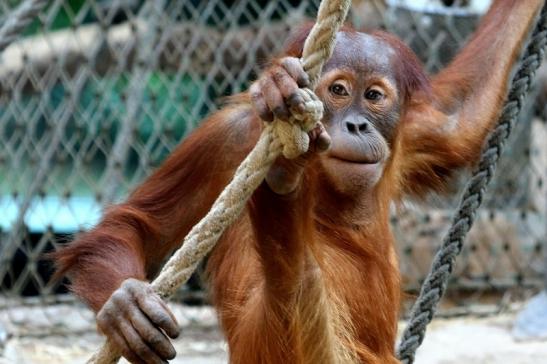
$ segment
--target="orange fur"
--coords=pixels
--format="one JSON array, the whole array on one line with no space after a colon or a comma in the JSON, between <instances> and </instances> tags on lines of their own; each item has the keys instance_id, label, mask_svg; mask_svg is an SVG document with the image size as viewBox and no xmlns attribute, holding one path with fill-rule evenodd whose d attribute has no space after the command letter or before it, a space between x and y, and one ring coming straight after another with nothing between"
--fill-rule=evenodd
<instances>
[{"instance_id":1,"label":"orange fur","mask_svg":"<svg viewBox=\"0 0 547 364\"><path fill-rule=\"evenodd\" d=\"M406 49L391 36L377 35L398 49L397 86L406 99L397 135L386 170L364 206L354 196L338 194L324 185L325 176L317 160L310 160L300 189L287 196L275 195L265 183L257 190L241 218L224 234L209 260L208 269L212 296L227 338L231 363L396 363L394 351L400 296L400 284L393 239L389 225L389 208L393 200L409 194L420 197L432 190L443 191L454 171L472 164L479 154L481 144L499 112L509 74L529 26L542 3L538 0L497 0L471 42L447 69L431 79L431 86ZM236 168L257 140L261 127L260 122L249 106L247 95L242 95L230 106L210 117L182 143L158 170L135 191L125 203L110 208L99 225L56 253L59 275L67 273L71 279L73 290L97 311L125 278L151 279L166 256L176 248L190 228L205 214ZM287 53L297 55L307 32L303 31L293 38Z\"/></svg>"}]
</instances>

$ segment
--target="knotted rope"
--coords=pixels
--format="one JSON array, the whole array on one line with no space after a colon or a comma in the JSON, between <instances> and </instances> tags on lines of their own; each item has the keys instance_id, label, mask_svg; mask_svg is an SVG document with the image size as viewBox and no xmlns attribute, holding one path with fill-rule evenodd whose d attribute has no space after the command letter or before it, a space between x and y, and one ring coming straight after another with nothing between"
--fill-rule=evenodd
<instances>
[{"instance_id":1,"label":"knotted rope","mask_svg":"<svg viewBox=\"0 0 547 364\"><path fill-rule=\"evenodd\" d=\"M419 296L411 312L411 317L402 337L398 350L398 357L402 363L409 364L414 362L415 352L424 339L427 326L433 318L440 300L444 293L457 256L462 250L465 237L472 226L478 209L481 205L486 188L492 178L505 143L516 121L532 82L533 76L541 64L547 43L547 3L543 8L537 24L532 34L530 42L522 57L520 66L516 74L513 78L511 89L496 128L491 133L483 150L477 170L473 174L462 197L459 208L453 219L452 225L447 234L440 249L433 260L431 269L423 285Z\"/></svg>"},{"instance_id":2,"label":"knotted rope","mask_svg":"<svg viewBox=\"0 0 547 364\"><path fill-rule=\"evenodd\" d=\"M217 199L205 217L193 227L184 240L181 248L176 251L163 268L159 275L151 284L154 289L163 299L171 296L181 284L187 281L199 263L211 250L222 234L238 217L254 191L263 181L273 162L282 154L288 158L294 158L308 150L309 142L308 132L320 122L323 110L321 102L310 89L301 89L300 93L305 101L305 111L300 114L292 114L288 123L277 119L266 125L255 147L237 169L232 180ZM324 63L332 55L336 33L342 25L351 4L351 0L323 0L318 10L317 21L306 40L301 61L310 79L312 89L316 86ZM109 340L88 360L89 364L105 364L116 363L121 355L113 343Z\"/></svg>"}]
</instances>

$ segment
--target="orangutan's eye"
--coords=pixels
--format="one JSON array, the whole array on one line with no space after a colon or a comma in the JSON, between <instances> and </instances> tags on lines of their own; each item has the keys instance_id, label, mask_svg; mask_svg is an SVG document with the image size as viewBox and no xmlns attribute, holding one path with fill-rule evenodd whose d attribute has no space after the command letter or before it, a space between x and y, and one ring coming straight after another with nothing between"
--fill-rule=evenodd
<instances>
[{"instance_id":1,"label":"orangutan's eye","mask_svg":"<svg viewBox=\"0 0 547 364\"><path fill-rule=\"evenodd\" d=\"M365 96L366 99L372 101L379 101L384 96L381 92L376 89L370 89L366 91Z\"/></svg>"},{"instance_id":2,"label":"orangutan's eye","mask_svg":"<svg viewBox=\"0 0 547 364\"><path fill-rule=\"evenodd\" d=\"M338 83L334 83L329 88L332 93L339 96L348 96L349 94L345 87L342 84Z\"/></svg>"}]
</instances>

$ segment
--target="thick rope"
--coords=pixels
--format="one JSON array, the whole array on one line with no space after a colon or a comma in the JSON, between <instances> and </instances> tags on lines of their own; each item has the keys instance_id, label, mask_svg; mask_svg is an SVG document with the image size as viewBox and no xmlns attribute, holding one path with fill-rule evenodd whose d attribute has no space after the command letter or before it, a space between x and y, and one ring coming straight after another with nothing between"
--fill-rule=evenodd
<instances>
[{"instance_id":1,"label":"thick rope","mask_svg":"<svg viewBox=\"0 0 547 364\"><path fill-rule=\"evenodd\" d=\"M289 123L276 120L266 125L255 147L238 168L232 180L216 200L208 214L197 224L193 227L184 240L182 245L168 261L158 276L152 283L154 289L163 299L171 296L181 284L187 281L199 263L211 250L222 234L238 217L254 191L262 182L275 159L282 154L288 158L293 158L307 151L309 143L308 132L322 119L322 104L310 89L302 89L301 93L305 100L306 110L302 115L292 115ZM334 48L334 40L337 32L342 25L351 4L351 0L323 0L318 11L317 21L305 43L302 60L304 68L312 82L313 87L319 79L324 62L330 57ZM116 363L121 355L111 340L107 340L104 346L89 359L88 363L105 364Z\"/></svg>"},{"instance_id":2,"label":"thick rope","mask_svg":"<svg viewBox=\"0 0 547 364\"><path fill-rule=\"evenodd\" d=\"M424 339L427 326L434 317L438 304L444 293L457 256L462 251L464 240L474 221L477 210L480 206L487 186L491 180L505 143L516 121L530 87L536 71L541 64L547 43L547 5L544 5L538 22L532 34L530 42L522 58L520 66L513 79L511 89L496 128L491 133L483 150L477 170L473 174L462 197L459 209L453 219L453 223L446 236L440 249L433 260L431 269L423 285L419 296L412 310L409 322L402 336L401 342L398 348L398 357L402 363L409 364L414 362L416 351Z\"/></svg>"},{"instance_id":3,"label":"thick rope","mask_svg":"<svg viewBox=\"0 0 547 364\"><path fill-rule=\"evenodd\" d=\"M5 22L0 29L0 52L4 50L9 45L14 41L15 41L20 34L34 19L47 4L49 0L28 0L23 3L11 14L7 16Z\"/></svg>"}]
</instances>

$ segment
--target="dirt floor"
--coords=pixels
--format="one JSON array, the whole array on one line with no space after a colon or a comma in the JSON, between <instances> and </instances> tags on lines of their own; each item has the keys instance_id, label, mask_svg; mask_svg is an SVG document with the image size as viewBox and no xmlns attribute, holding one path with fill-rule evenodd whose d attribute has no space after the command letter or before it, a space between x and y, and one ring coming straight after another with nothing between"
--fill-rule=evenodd
<instances>
[{"instance_id":1,"label":"dirt floor","mask_svg":"<svg viewBox=\"0 0 547 364\"><path fill-rule=\"evenodd\" d=\"M0 364L72 364L83 363L103 340L93 332L93 325L88 312L75 311L71 306L58 306L52 309L36 308L22 308L1 313L0 322L6 329L0 339L3 343L3 348L0 358ZM424 344L420 349L416 360L416 364L436 364L467 363L488 364L492 363L535 364L547 363L547 342L515 342L511 336L511 329L515 315L511 313L483 318L474 318L468 317L448 319L436 319L430 326ZM202 364L226 363L226 346L217 328L212 310L205 308L190 308L181 306L173 308L183 328L182 337L174 342L179 356L171 363ZM70 335L54 335L50 332L62 327L65 331L67 326L81 333ZM29 323L30 316L35 318Z\"/></svg>"}]
</instances>

